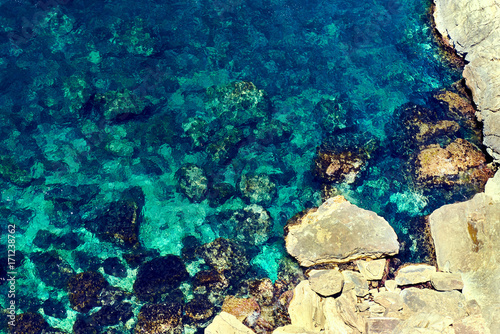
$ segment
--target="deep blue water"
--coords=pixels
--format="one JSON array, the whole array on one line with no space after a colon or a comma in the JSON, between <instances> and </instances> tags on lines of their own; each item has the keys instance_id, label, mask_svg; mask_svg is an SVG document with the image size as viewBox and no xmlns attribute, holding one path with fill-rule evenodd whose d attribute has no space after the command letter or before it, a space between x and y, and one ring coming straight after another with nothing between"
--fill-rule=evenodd
<instances>
[{"instance_id":1,"label":"deep blue water","mask_svg":"<svg viewBox=\"0 0 500 334\"><path fill-rule=\"evenodd\" d=\"M19 169L28 181L13 182L4 171L0 180L2 225L16 223L17 249L26 257L17 283L18 295L35 302L63 298L65 292L42 282L29 254L53 248L79 273L87 269L74 259L78 250L96 257L98 262L114 256L122 259L127 250L98 238L89 224L109 202L117 201L128 188L139 187L145 196L138 236L142 247L157 250L160 255L181 254L183 237L195 236L202 245L220 236L239 240L247 246L254 276L276 278L283 252L282 232L286 221L299 211L321 204L321 186L311 173L318 146L325 144L352 149L376 145L367 167L354 183L337 185L338 192L359 206L376 212L388 220L405 243L402 253L403 260L419 262L412 222L436 208L471 193L447 195L415 189L404 170L408 169L408 156L400 152L391 126L402 105L411 102L432 108L430 95L461 78L442 60L431 34L427 13L429 2L421 0L326 1L266 0L109 1L61 1L58 6L26 0L0 2L0 141L0 152L5 169ZM236 81L252 82L269 99L268 114L247 122L210 110L209 86L224 87ZM271 225L258 242L249 242L252 231L243 233L232 216L250 205L238 189L243 175L263 174L275 186L275 196L260 203L270 214ZM179 168L193 163L204 171L209 187L223 182L233 186L232 197L223 204L204 199L192 202L179 188ZM78 247L70 250L36 241L40 229L62 236L77 235ZM320 114L315 106L322 100L335 101L338 114ZM132 270L124 280L104 275L113 284L130 290L136 274ZM69 328L76 313L61 321L47 316L52 324ZM266 132L273 123L282 133L273 137ZM214 158L214 148L223 147L222 158ZM0 301L7 302L6 293L1 292Z\"/></svg>"}]
</instances>

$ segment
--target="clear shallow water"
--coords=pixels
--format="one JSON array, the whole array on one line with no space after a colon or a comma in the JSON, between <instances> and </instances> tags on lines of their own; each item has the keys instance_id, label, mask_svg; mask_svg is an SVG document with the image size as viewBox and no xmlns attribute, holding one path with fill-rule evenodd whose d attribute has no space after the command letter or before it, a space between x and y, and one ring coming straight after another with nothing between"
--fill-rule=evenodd
<instances>
[{"instance_id":1,"label":"clear shallow water","mask_svg":"<svg viewBox=\"0 0 500 334\"><path fill-rule=\"evenodd\" d=\"M387 219L405 243L402 258L411 261L421 260L412 240L414 218L466 195L447 196L415 190L405 173L407 157L398 154L389 124L398 108L409 101L429 106L431 92L451 85L460 76L443 65L426 18L428 1L248 1L109 2L63 2L57 7L36 5L28 1L1 1L0 78L1 153L33 179L29 185L9 182L6 176L0 182L2 193L2 221L17 224L17 248L28 260L32 252L55 249L78 273L87 269L74 259L74 251L88 252L102 261L110 257L121 257L128 251L96 238L87 224L106 203L117 200L129 187L140 187L145 197L138 237L144 247L158 250L160 255L181 254L183 237L194 236L203 244L220 236L238 238L238 232L228 215L249 205L238 191L241 176L251 173L265 173L275 185L276 195L264 205L273 220L264 243L247 245L254 276L276 278L283 251L282 230L287 220L297 212L321 204L320 186L310 173L318 145L326 143L349 147L376 141L378 148L355 184L337 186L350 201ZM266 93L271 104L269 119L286 125L286 134L273 141L259 140L265 131L254 123L241 124L238 120L221 117L214 120L205 89L214 85L222 87L235 81L249 81ZM232 198L220 206L210 206L208 200L193 203L179 189L177 171L188 162L204 169L210 183L225 182L236 188ZM19 295L35 304L49 298L64 298L65 293L40 281L34 263L25 259L18 282ZM35 242L38 230L47 230L63 237L76 232L81 243L76 249L68 250ZM238 136L226 158L213 162L211 151L192 139L207 133L206 145L232 136ZM342 111L333 123L326 120L333 115L318 114L314 107L323 99L336 101ZM78 187L82 193L63 203L46 194L68 186ZM136 272L130 271L126 279L117 279L105 274L110 283L131 290ZM143 110L141 116L111 118L114 110ZM204 120L201 130L193 130L193 120ZM99 103L114 95L117 105ZM71 324L72 314L62 325Z\"/></svg>"}]
</instances>

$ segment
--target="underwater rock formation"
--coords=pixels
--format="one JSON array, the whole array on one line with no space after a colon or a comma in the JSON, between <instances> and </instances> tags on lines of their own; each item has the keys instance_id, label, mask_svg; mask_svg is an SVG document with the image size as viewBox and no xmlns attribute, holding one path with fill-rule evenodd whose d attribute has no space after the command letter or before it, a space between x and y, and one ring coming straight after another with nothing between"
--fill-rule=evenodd
<instances>
[{"instance_id":1,"label":"underwater rock formation","mask_svg":"<svg viewBox=\"0 0 500 334\"><path fill-rule=\"evenodd\" d=\"M270 230L272 226L272 221L270 213L262 207L256 204L252 204L240 210L234 211L231 217L229 218L228 223L234 226L236 237L236 239L242 243L248 243L257 246L262 244L268 240Z\"/></svg>"},{"instance_id":2,"label":"underwater rock formation","mask_svg":"<svg viewBox=\"0 0 500 334\"><path fill-rule=\"evenodd\" d=\"M500 85L500 66L496 60L498 56L498 45L500 45L500 36L497 32L500 26L500 4L494 0L484 0L471 2L464 1L434 0L435 8L433 15L436 28L440 34L445 43L454 48L460 56L464 56L467 63L464 68L463 75L470 90L478 110L476 114L478 120L483 122L483 142L488 152L496 161L500 161L500 97L497 92Z\"/></svg>"},{"instance_id":3,"label":"underwater rock formation","mask_svg":"<svg viewBox=\"0 0 500 334\"><path fill-rule=\"evenodd\" d=\"M146 304L141 309L138 316L138 320L134 329L134 334L161 334L166 333L175 334L179 334L183 333L182 318L182 307L180 304L172 303L167 303L163 304Z\"/></svg>"},{"instance_id":4,"label":"underwater rock formation","mask_svg":"<svg viewBox=\"0 0 500 334\"><path fill-rule=\"evenodd\" d=\"M317 156L315 160L314 173L317 178L323 182L336 183L353 183L360 171L366 167L365 164L366 157L362 154L350 151L346 151L337 153L326 150L318 150Z\"/></svg>"},{"instance_id":5,"label":"underwater rock formation","mask_svg":"<svg viewBox=\"0 0 500 334\"><path fill-rule=\"evenodd\" d=\"M500 333L500 309L498 301L500 286L500 239L500 172L496 172L495 177L487 182L484 192L476 195L469 201L446 205L434 211L429 217L432 236L434 241L438 268L443 271L459 274L463 277L463 293L467 298L477 300L482 309L482 313L493 333Z\"/></svg>"},{"instance_id":6,"label":"underwater rock formation","mask_svg":"<svg viewBox=\"0 0 500 334\"><path fill-rule=\"evenodd\" d=\"M272 182L270 176L264 173L256 174L243 174L239 183L239 187L243 198L248 202L252 204L259 204L265 207L269 206L272 201L276 195L276 186L274 182Z\"/></svg>"},{"instance_id":7,"label":"underwater rock formation","mask_svg":"<svg viewBox=\"0 0 500 334\"><path fill-rule=\"evenodd\" d=\"M285 228L285 242L288 253L297 259L301 266L311 266L324 263L340 263L362 258L377 258L398 253L399 245L396 234L387 221L373 212L362 209L350 203L341 196L337 196L328 200L319 207L308 211L289 220Z\"/></svg>"},{"instance_id":8,"label":"underwater rock formation","mask_svg":"<svg viewBox=\"0 0 500 334\"><path fill-rule=\"evenodd\" d=\"M183 193L190 201L195 202L201 202L206 196L208 189L208 179L203 169L193 164L185 164L177 171L176 176L178 179L178 186L179 192Z\"/></svg>"},{"instance_id":9,"label":"underwater rock formation","mask_svg":"<svg viewBox=\"0 0 500 334\"><path fill-rule=\"evenodd\" d=\"M68 284L69 300L73 309L79 312L85 313L89 312L93 308L102 305L100 295L101 293L109 284L100 273L88 271L89 272L84 272L71 277Z\"/></svg>"},{"instance_id":10,"label":"underwater rock formation","mask_svg":"<svg viewBox=\"0 0 500 334\"><path fill-rule=\"evenodd\" d=\"M154 302L161 302L164 295L172 293L178 288L182 281L189 277L184 264L180 258L174 255L167 255L169 256L159 257L147 262L140 266L134 284L134 291L139 300Z\"/></svg>"},{"instance_id":11,"label":"underwater rock formation","mask_svg":"<svg viewBox=\"0 0 500 334\"><path fill-rule=\"evenodd\" d=\"M249 266L244 247L240 246L236 241L220 238L218 238L212 242L201 246L198 250L199 256L203 258L208 265L231 280L243 276L246 272Z\"/></svg>"},{"instance_id":12,"label":"underwater rock formation","mask_svg":"<svg viewBox=\"0 0 500 334\"><path fill-rule=\"evenodd\" d=\"M465 185L476 185L478 189L482 189L487 180L493 175L492 168L486 164L486 157L482 152L468 141L458 138L444 148L437 144L425 146L419 151L415 161L415 177L418 184L424 187Z\"/></svg>"}]
</instances>

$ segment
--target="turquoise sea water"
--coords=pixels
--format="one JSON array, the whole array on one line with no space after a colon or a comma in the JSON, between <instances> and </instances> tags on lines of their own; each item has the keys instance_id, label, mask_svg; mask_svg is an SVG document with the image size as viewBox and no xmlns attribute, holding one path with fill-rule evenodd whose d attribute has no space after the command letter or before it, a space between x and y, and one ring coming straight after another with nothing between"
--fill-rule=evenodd
<instances>
[{"instance_id":1,"label":"turquoise sea water","mask_svg":"<svg viewBox=\"0 0 500 334\"><path fill-rule=\"evenodd\" d=\"M431 94L459 80L459 73L449 69L439 55L428 21L428 1L416 0L330 1L266 0L107 1L65 1L50 3L0 0L0 126L2 243L7 244L7 224L16 224L16 249L25 259L17 264L17 297L23 301L18 311L35 310L47 300L59 301L68 311L67 317L44 316L51 325L70 328L76 316L69 306L65 290L41 279L41 271L32 254L54 250L77 273L96 267L112 285L131 291L137 270L127 267L125 278L106 274L101 266L107 258L118 258L122 265L130 248L119 246L99 236L99 217L115 202L132 192L135 201L142 202L138 230L139 242L144 248L157 251L159 255L182 255L183 239L193 235L201 245L220 237L235 239L245 245L251 267L250 276L277 278L279 266L285 254L282 237L285 222L299 211L321 204L321 186L311 173L318 146L324 144L353 150L371 143L376 146L365 169L354 183L337 185L338 192L358 206L378 213L389 221L404 244L401 257L407 261L420 261L413 223L439 206L472 194L445 195L416 189L406 173L408 157L400 152L391 126L403 104L410 102L433 108ZM222 96L237 82L253 82L255 96L242 95L243 110L225 109L225 104L234 100ZM241 182L258 175L257 191L270 194L266 199L246 197ZM325 99L338 106L323 114L315 107ZM191 276L204 265L185 259ZM1 285L0 301L7 306L7 284ZM256 232L252 227L264 218L266 226ZM190 179L192 190L182 188L181 179ZM221 195L220 184L225 184L227 196ZM189 190L202 193L189 198Z\"/></svg>"}]
</instances>

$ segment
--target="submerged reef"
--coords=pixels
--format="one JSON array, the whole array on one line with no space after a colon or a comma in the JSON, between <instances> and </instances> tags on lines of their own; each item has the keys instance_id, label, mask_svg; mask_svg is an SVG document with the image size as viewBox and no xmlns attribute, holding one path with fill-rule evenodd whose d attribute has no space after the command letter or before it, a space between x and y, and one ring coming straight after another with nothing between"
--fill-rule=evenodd
<instances>
[{"instance_id":1,"label":"submerged reef","mask_svg":"<svg viewBox=\"0 0 500 334\"><path fill-rule=\"evenodd\" d=\"M317 313L319 324L298 327L324 329L339 323L344 328L365 328L357 314L393 312L389 300L401 305L399 296L352 295L373 288L397 289L389 282L403 262L434 262L425 216L445 204L466 200L483 189L496 168L490 155L495 145L482 152L481 137L492 139L493 126L479 129L468 86L474 98L481 93L459 79L459 72L449 69L441 59L426 18L427 1L264 1L142 1L117 3L93 1L84 3L60 1L33 5L24 0L0 2L0 133L0 220L10 228L2 233L2 262L16 262L16 325L1 324L0 331L31 333L202 333L215 323L258 333L277 333L296 322L299 296L318 297L300 282L310 279L314 288L323 277L344 278L330 290L324 309L342 309L341 316L322 323L322 311L302 312L305 318ZM365 221L358 230L366 238L351 245L368 246L359 257L344 249L337 264L321 260L308 269L311 260L296 260L286 253L299 222L311 223L324 211L338 218L338 231L313 234L319 241L334 240L346 247L345 226ZM0 303L5 311L10 304L8 268L0 267ZM390 237L382 248L370 243L368 236L375 223ZM473 217L469 230L478 250L484 243L479 217ZM379 282L368 283L362 274L373 270ZM310 239L314 252L319 253L329 247ZM16 256L8 256L11 235L15 235ZM304 242L292 247L302 254ZM331 226L330 216L319 221Z\"/></svg>"}]
</instances>

